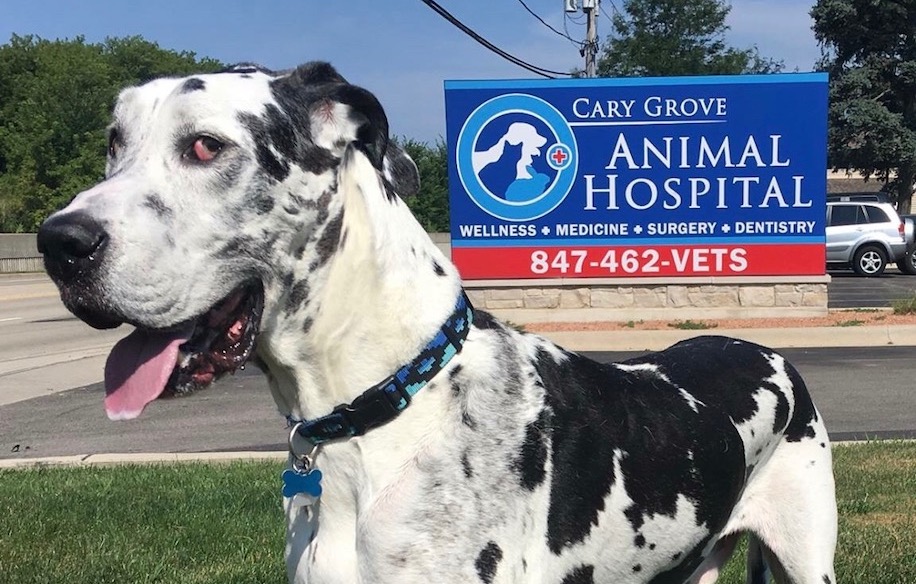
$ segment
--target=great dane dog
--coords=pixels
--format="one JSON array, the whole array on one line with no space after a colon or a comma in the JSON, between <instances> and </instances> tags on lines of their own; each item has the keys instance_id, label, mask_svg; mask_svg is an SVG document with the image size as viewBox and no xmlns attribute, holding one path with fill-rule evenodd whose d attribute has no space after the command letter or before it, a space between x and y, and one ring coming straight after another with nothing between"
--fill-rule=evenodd
<instances>
[{"instance_id":1,"label":"great dane dog","mask_svg":"<svg viewBox=\"0 0 916 584\"><path fill-rule=\"evenodd\" d=\"M797 371L773 350L725 337L702 337L623 363L601 364L514 329L467 305L458 273L418 224L401 199L420 189L416 165L389 140L386 114L372 93L348 83L327 63L310 63L283 74L244 64L216 74L154 80L119 94L110 129L106 178L46 220L37 240L66 307L96 329L128 323L137 328L113 349L106 368L106 410L112 419L134 418L158 396L188 393L251 361L266 373L273 399L293 425L286 553L289 581L308 584L513 583L712 583L743 533L749 538L748 581L832 584L837 522L830 447L824 425ZM297 479L317 479L322 492L296 491Z\"/></svg>"}]
</instances>

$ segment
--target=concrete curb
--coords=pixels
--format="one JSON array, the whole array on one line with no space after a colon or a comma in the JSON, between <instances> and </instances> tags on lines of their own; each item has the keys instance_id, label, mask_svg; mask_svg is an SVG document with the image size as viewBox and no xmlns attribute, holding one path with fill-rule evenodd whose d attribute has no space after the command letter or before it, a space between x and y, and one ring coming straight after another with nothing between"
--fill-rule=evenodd
<instances>
[{"instance_id":1,"label":"concrete curb","mask_svg":"<svg viewBox=\"0 0 916 584\"><path fill-rule=\"evenodd\" d=\"M0 470L15 470L57 467L106 467L132 465L189 463L224 464L239 461L268 461L287 462L289 453L286 451L240 451L234 452L200 453L113 453L35 458L11 459L0 459ZM876 441L883 442L916 442L916 440L904 439L882 439L878 440L843 440L831 441L831 447L843 447Z\"/></svg>"},{"instance_id":2,"label":"concrete curb","mask_svg":"<svg viewBox=\"0 0 916 584\"><path fill-rule=\"evenodd\" d=\"M916 325L877 326L797 328L747 329L665 330L589 331L549 332L537 333L565 348L574 351L627 351L660 350L682 340L703 335L729 336L776 348L854 347L863 346L916 346Z\"/></svg>"},{"instance_id":3,"label":"concrete curb","mask_svg":"<svg viewBox=\"0 0 916 584\"><path fill-rule=\"evenodd\" d=\"M241 451L237 452L189 453L118 453L90 454L54 457L10 459L0 459L0 469L16 469L29 468L87 466L111 466L131 464L160 464L183 463L227 463L235 461L244 461L267 460L286 461L289 455L288 451Z\"/></svg>"}]
</instances>

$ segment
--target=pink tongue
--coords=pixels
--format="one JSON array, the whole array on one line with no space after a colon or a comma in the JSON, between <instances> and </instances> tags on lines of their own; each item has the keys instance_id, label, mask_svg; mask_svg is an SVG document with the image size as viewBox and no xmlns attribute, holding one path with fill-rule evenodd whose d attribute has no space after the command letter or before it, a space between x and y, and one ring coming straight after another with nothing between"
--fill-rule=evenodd
<instances>
[{"instance_id":1,"label":"pink tongue","mask_svg":"<svg viewBox=\"0 0 916 584\"><path fill-rule=\"evenodd\" d=\"M190 330L166 333L136 330L115 345L107 360L105 368L105 382L106 390L105 407L108 417L113 420L123 420L136 418L148 404L161 394L175 366L179 346L189 338Z\"/></svg>"}]
</instances>

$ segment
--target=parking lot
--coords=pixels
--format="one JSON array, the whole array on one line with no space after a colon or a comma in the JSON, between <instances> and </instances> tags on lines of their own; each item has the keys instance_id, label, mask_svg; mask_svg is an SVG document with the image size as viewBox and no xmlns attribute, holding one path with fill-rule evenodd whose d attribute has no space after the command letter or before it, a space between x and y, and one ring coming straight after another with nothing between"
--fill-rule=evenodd
<instances>
[{"instance_id":1,"label":"parking lot","mask_svg":"<svg viewBox=\"0 0 916 584\"><path fill-rule=\"evenodd\" d=\"M850 270L832 270L828 272L832 279L828 287L828 308L870 308L891 307L896 300L912 298L916 292L916 276L904 275L894 267L889 267L882 276L869 278L859 276Z\"/></svg>"}]
</instances>

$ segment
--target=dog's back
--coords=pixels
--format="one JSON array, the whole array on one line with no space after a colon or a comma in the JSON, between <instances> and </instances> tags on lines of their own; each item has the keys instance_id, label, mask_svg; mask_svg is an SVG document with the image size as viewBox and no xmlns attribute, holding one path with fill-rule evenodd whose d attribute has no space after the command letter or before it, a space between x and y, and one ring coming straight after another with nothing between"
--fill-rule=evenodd
<instances>
[{"instance_id":1,"label":"dog's back","mask_svg":"<svg viewBox=\"0 0 916 584\"><path fill-rule=\"evenodd\" d=\"M742 532L753 533L777 575L785 570L792 582L833 582L832 564L836 522L830 452L825 431L800 376L781 356L760 346L724 337L704 337L684 342L665 351L618 364L601 364L502 325L484 313L477 313L470 342L438 392L454 396L450 407L441 407L440 438L425 449L420 474L406 473L395 489L411 493L412 504L396 520L409 535L398 542L396 525L381 525L373 546L382 557L408 557L406 569L449 574L441 581L530 582L712 582Z\"/></svg>"}]
</instances>

